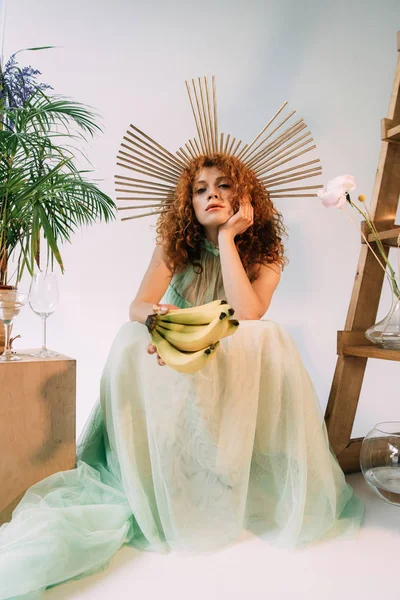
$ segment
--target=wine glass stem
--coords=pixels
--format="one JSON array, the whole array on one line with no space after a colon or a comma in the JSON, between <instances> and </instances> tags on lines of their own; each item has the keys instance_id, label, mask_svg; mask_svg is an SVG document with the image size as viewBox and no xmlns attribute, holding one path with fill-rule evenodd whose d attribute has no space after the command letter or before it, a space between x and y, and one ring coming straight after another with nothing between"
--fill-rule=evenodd
<instances>
[{"instance_id":1,"label":"wine glass stem","mask_svg":"<svg viewBox=\"0 0 400 600\"><path fill-rule=\"evenodd\" d=\"M4 355L8 358L12 357L11 356L10 339L11 335L12 323L11 321L6 321L4 322L5 334L5 344Z\"/></svg>"},{"instance_id":2,"label":"wine glass stem","mask_svg":"<svg viewBox=\"0 0 400 600\"><path fill-rule=\"evenodd\" d=\"M46 345L46 322L47 318L46 316L42 316L43 325L42 328L42 350L47 350Z\"/></svg>"}]
</instances>

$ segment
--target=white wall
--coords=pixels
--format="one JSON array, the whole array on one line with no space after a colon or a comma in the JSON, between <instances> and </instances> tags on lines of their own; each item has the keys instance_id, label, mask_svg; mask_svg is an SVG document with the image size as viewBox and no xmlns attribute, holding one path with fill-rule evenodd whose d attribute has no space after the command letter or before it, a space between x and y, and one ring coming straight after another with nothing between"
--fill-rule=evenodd
<instances>
[{"instance_id":1,"label":"white wall","mask_svg":"<svg viewBox=\"0 0 400 600\"><path fill-rule=\"evenodd\" d=\"M396 32L400 27L400 5L398 0L334 0L217 0L200 2L161 0L137 1L71 0L67 3L53 0L14 0L8 4L4 57L19 49L31 46L56 45L58 49L20 55L21 63L26 61L43 71L43 80L52 84L56 92L91 105L102 115L105 132L91 143L88 152L104 190L112 196L115 159L121 138L131 121L173 151L195 134L184 84L184 79L213 74L217 75L219 121L223 129L247 140L255 135L285 99L306 120L318 145L326 180L345 172L355 175L359 193L371 194L380 147L380 119L387 114L396 60ZM60 279L61 305L49 322L49 346L78 360L78 434L97 396L99 377L111 343L120 325L127 319L128 307L151 256L155 219L99 225L78 233L63 253L67 272ZM336 330L343 329L359 253L359 233L342 212L324 209L316 198L278 201L290 234L288 253L291 260L267 316L285 326L294 336L325 410L336 361ZM398 383L399 363L369 361L353 434L363 436L377 421L400 419ZM18 347L32 347L40 343L40 320L26 307L14 328L24 336ZM378 317L382 318L388 310L389 295L385 292Z\"/></svg>"}]
</instances>

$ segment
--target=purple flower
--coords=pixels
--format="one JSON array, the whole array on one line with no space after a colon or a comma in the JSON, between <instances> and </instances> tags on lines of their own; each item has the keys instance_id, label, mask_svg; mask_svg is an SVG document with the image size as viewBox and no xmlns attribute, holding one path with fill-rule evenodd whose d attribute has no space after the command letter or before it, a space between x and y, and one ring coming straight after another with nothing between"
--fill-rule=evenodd
<instances>
[{"instance_id":1,"label":"purple flower","mask_svg":"<svg viewBox=\"0 0 400 600\"><path fill-rule=\"evenodd\" d=\"M7 108L22 108L37 90L53 89L50 85L43 83L37 81L37 76L42 74L40 71L30 66L19 68L14 53L6 63L3 73L1 75L0 98Z\"/></svg>"}]
</instances>

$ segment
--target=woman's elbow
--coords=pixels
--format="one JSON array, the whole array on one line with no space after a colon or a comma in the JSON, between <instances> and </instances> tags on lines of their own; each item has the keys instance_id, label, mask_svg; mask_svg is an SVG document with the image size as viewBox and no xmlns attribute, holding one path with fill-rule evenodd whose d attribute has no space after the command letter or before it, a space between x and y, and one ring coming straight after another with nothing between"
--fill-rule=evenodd
<instances>
[{"instance_id":1,"label":"woman's elbow","mask_svg":"<svg viewBox=\"0 0 400 600\"><path fill-rule=\"evenodd\" d=\"M265 313L260 314L260 312L256 311L248 311L235 314L233 318L239 320L260 320L263 316Z\"/></svg>"},{"instance_id":2,"label":"woman's elbow","mask_svg":"<svg viewBox=\"0 0 400 600\"><path fill-rule=\"evenodd\" d=\"M233 318L239 320L261 320L265 314L268 308L268 306L264 307L263 307L252 309L239 311L235 312L235 313Z\"/></svg>"},{"instance_id":3,"label":"woman's elbow","mask_svg":"<svg viewBox=\"0 0 400 600\"><path fill-rule=\"evenodd\" d=\"M129 309L129 320L133 322L137 321L138 319L138 317L135 304L134 301L130 304Z\"/></svg>"}]
</instances>

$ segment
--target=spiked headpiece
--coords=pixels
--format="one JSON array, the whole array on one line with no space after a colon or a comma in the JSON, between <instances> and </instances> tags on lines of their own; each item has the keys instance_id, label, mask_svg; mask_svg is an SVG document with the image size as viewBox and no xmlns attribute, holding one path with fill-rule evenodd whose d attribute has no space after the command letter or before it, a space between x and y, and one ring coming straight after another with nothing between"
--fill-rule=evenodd
<instances>
[{"instance_id":1,"label":"spiked headpiece","mask_svg":"<svg viewBox=\"0 0 400 600\"><path fill-rule=\"evenodd\" d=\"M323 185L312 185L297 187L290 187L294 182L317 176L322 173L320 161L317 157L304 163L300 157L316 148L306 124L302 118L289 125L289 121L295 113L294 109L286 117L282 114L288 103L283 104L258 134L250 144L244 144L229 134L219 133L218 127L215 78L212 77L211 87L206 77L186 83L188 93L197 131L197 135L173 154L133 125L131 125L123 138L117 158L117 165L147 176L147 179L137 179L117 174L115 178L117 197L117 201L122 201L117 210L124 211L133 211L133 215L122 217L123 221L161 213L170 210L176 191L176 186L181 173L195 159L200 156L211 156L216 153L237 157L247 168L252 170L263 185L271 199L317 196L316 190ZM126 201L147 203L126 206ZM277 120L281 114L281 120Z\"/></svg>"}]
</instances>

